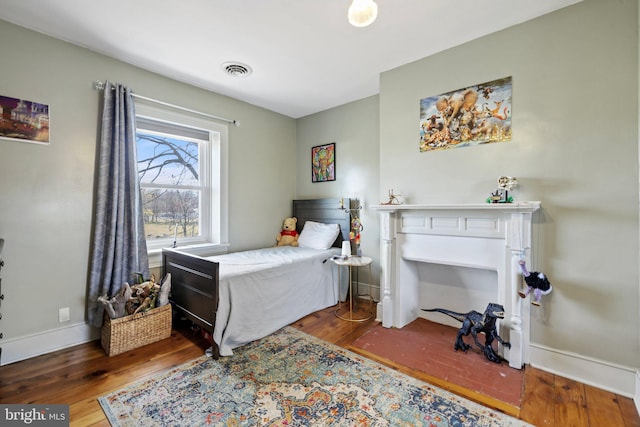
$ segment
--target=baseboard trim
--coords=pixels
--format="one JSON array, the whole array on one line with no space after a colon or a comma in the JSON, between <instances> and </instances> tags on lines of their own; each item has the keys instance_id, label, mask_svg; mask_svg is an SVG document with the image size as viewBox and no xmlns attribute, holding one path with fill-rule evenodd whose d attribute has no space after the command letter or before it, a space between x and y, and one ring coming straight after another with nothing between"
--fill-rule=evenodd
<instances>
[{"instance_id":1,"label":"baseboard trim","mask_svg":"<svg viewBox=\"0 0 640 427\"><path fill-rule=\"evenodd\" d=\"M640 370L638 370L637 372L636 370L636 374L635 385L636 383L635 389L635 393L634 400L636 408L638 412L639 415L640 413Z\"/></svg>"},{"instance_id":2,"label":"baseboard trim","mask_svg":"<svg viewBox=\"0 0 640 427\"><path fill-rule=\"evenodd\" d=\"M531 343L530 348L530 364L539 369L574 380L627 397L634 399L637 407L640 400L638 388L640 387L640 374L633 368L614 364L570 352L562 351L541 345Z\"/></svg>"},{"instance_id":3,"label":"baseboard trim","mask_svg":"<svg viewBox=\"0 0 640 427\"><path fill-rule=\"evenodd\" d=\"M100 330L85 323L80 323L56 329L30 335L3 340L0 344L2 351L0 359L0 366L24 360L87 342L96 340L100 338Z\"/></svg>"}]
</instances>

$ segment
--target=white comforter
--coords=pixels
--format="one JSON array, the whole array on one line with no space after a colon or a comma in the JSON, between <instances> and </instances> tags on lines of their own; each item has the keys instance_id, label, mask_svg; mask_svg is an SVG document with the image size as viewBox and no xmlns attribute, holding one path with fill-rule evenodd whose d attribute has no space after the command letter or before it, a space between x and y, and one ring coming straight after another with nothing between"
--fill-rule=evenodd
<instances>
[{"instance_id":1,"label":"white comforter","mask_svg":"<svg viewBox=\"0 0 640 427\"><path fill-rule=\"evenodd\" d=\"M218 345L222 356L231 356L233 349L247 343L266 336L312 312L334 305L338 302L339 292L337 266L328 258L339 253L339 249L320 250L305 248L285 246L213 256L207 258L219 263L219 304L217 312L213 338Z\"/></svg>"}]
</instances>

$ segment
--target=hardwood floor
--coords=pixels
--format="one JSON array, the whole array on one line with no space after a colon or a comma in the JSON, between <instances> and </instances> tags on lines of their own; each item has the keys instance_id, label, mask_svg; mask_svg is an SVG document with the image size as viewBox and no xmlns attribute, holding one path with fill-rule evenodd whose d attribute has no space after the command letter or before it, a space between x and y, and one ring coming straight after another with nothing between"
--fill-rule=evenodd
<instances>
[{"instance_id":1,"label":"hardwood floor","mask_svg":"<svg viewBox=\"0 0 640 427\"><path fill-rule=\"evenodd\" d=\"M170 338L117 356L107 357L98 342L88 343L16 363L0 367L0 403L70 404L71 426L105 426L109 425L96 399L129 383L155 374L201 356L207 345L200 335L183 326L177 325ZM632 400L627 398L533 368L527 367L525 375L525 386L523 404L519 413L512 414L536 426L603 426L640 427L640 418ZM350 344L362 334L375 325L375 322L351 323L338 320L333 313L333 307L312 314L296 322L292 326L317 337L352 350ZM420 373L386 361L381 361L396 369L425 380L433 380ZM500 402L484 401L482 396L466 396L509 413L512 409L500 407ZM464 390L440 380L437 385L464 395Z\"/></svg>"}]
</instances>

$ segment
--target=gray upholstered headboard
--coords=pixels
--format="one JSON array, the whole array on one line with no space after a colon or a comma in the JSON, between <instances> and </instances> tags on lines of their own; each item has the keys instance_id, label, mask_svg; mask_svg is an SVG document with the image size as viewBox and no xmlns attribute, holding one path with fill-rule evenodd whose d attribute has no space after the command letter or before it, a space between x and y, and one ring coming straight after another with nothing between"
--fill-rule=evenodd
<instances>
[{"instance_id":1,"label":"gray upholstered headboard","mask_svg":"<svg viewBox=\"0 0 640 427\"><path fill-rule=\"evenodd\" d=\"M297 231L301 232L305 222L309 220L317 222L333 224L339 224L341 232L332 246L337 247L341 247L343 240L349 240L350 225L350 199L345 198L341 199L319 199L297 200L293 200L293 215L298 219L297 226Z\"/></svg>"}]
</instances>

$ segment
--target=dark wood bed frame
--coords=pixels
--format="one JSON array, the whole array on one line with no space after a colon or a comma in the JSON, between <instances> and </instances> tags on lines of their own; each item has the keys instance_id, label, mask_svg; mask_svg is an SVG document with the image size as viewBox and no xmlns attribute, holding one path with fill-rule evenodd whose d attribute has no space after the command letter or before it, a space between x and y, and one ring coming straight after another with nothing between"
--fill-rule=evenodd
<instances>
[{"instance_id":1,"label":"dark wood bed frame","mask_svg":"<svg viewBox=\"0 0 640 427\"><path fill-rule=\"evenodd\" d=\"M213 336L213 332L219 297L219 263L172 249L164 249L162 254L163 258L163 274L171 273L171 295L170 300L177 315L186 318ZM306 221L312 221L339 224L341 232L334 243L333 247L341 247L343 240L349 240L350 224L350 199L310 199L310 200L293 200L293 215L298 219L297 228L300 233ZM213 341L212 355L216 360L219 356L219 348Z\"/></svg>"}]
</instances>

